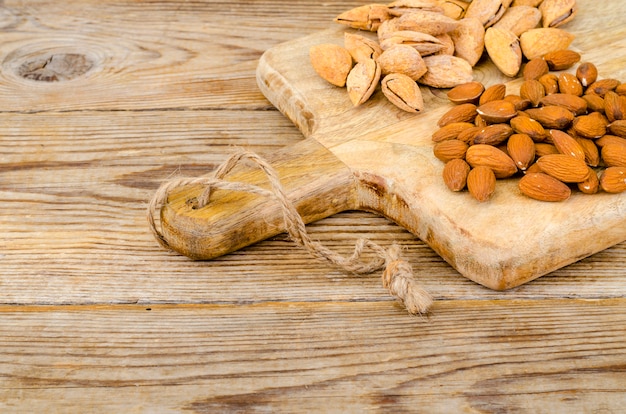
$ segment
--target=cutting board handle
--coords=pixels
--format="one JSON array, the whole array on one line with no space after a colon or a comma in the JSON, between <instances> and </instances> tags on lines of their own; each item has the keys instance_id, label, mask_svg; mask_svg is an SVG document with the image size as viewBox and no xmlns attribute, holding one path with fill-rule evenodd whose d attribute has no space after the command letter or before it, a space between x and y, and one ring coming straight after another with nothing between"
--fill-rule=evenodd
<instances>
[{"instance_id":1,"label":"cutting board handle","mask_svg":"<svg viewBox=\"0 0 626 414\"><path fill-rule=\"evenodd\" d=\"M276 197L217 188L212 191L208 204L198 208L198 199L207 187L200 177L168 191L160 209L160 224L157 236L166 246L180 253L195 259L211 259L234 251L285 231L283 210ZM357 185L352 171L326 148L314 139L306 139L273 154L268 160L277 174L288 202L293 204L305 223L309 223L343 211L357 208ZM242 161L222 179L230 183L240 183L272 190L267 175L256 165ZM211 181L212 175L207 175L205 181Z\"/></svg>"}]
</instances>

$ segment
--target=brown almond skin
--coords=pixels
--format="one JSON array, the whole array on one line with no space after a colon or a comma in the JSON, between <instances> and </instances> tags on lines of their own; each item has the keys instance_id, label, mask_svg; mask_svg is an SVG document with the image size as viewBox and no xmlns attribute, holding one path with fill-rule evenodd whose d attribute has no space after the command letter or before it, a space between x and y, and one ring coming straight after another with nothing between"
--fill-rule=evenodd
<instances>
[{"instance_id":1,"label":"brown almond skin","mask_svg":"<svg viewBox=\"0 0 626 414\"><path fill-rule=\"evenodd\" d=\"M558 106L551 105L537 108L531 108L526 110L525 113L542 124L543 128L560 129L564 129L570 125L574 119L574 114L566 109Z\"/></svg>"},{"instance_id":2,"label":"brown almond skin","mask_svg":"<svg viewBox=\"0 0 626 414\"><path fill-rule=\"evenodd\" d=\"M447 162L453 159L458 158L465 158L466 152L468 149L468 144L459 140L453 139L440 142L434 145L433 151L434 155L443 162Z\"/></svg>"},{"instance_id":3,"label":"brown almond skin","mask_svg":"<svg viewBox=\"0 0 626 414\"><path fill-rule=\"evenodd\" d=\"M622 145L614 143L610 143L602 147L601 154L602 159L607 166L612 167L626 167L626 145Z\"/></svg>"},{"instance_id":4,"label":"brown almond skin","mask_svg":"<svg viewBox=\"0 0 626 414\"><path fill-rule=\"evenodd\" d=\"M588 115L577 116L573 121L572 127L575 132L582 137L594 139L601 137L606 134L607 122L603 115L597 112L593 112Z\"/></svg>"},{"instance_id":5,"label":"brown almond skin","mask_svg":"<svg viewBox=\"0 0 626 414\"><path fill-rule=\"evenodd\" d=\"M598 147L594 141L595 140L579 137L574 137L583 150L585 154L585 161L589 166L593 167L597 167L600 163L600 155Z\"/></svg>"},{"instance_id":6,"label":"brown almond skin","mask_svg":"<svg viewBox=\"0 0 626 414\"><path fill-rule=\"evenodd\" d=\"M532 79L537 80L549 72L549 67L547 63L544 58L539 57L530 60L527 62L522 71L523 77L526 81Z\"/></svg>"},{"instance_id":7,"label":"brown almond skin","mask_svg":"<svg viewBox=\"0 0 626 414\"><path fill-rule=\"evenodd\" d=\"M532 106L538 106L541 99L545 97L546 94L544 86L537 80L533 79L529 79L524 81L520 87L520 94L521 98L529 100L532 104Z\"/></svg>"},{"instance_id":8,"label":"brown almond skin","mask_svg":"<svg viewBox=\"0 0 626 414\"><path fill-rule=\"evenodd\" d=\"M554 145L550 143L540 142L542 143L535 143L535 152L537 157L541 157L546 155L555 154L559 154L559 152L555 145Z\"/></svg>"},{"instance_id":9,"label":"brown almond skin","mask_svg":"<svg viewBox=\"0 0 626 414\"><path fill-rule=\"evenodd\" d=\"M454 122L473 122L477 114L477 106L470 103L466 103L455 106L442 115L438 122L438 127L443 127L448 124Z\"/></svg>"},{"instance_id":10,"label":"brown almond skin","mask_svg":"<svg viewBox=\"0 0 626 414\"><path fill-rule=\"evenodd\" d=\"M542 97L538 104L541 106L547 106L551 105L560 106L570 111L576 115L581 115L587 113L588 104L586 100L581 97L574 95L570 94L558 93L554 93L549 95Z\"/></svg>"},{"instance_id":11,"label":"brown almond skin","mask_svg":"<svg viewBox=\"0 0 626 414\"><path fill-rule=\"evenodd\" d=\"M571 194L570 188L562 182L544 173L528 173L520 179L518 186L522 194L539 201L556 202L567 200Z\"/></svg>"},{"instance_id":12,"label":"brown almond skin","mask_svg":"<svg viewBox=\"0 0 626 414\"><path fill-rule=\"evenodd\" d=\"M577 77L573 74L565 72L558 75L558 80L559 90L561 93L570 94L578 96L583 96L584 89Z\"/></svg>"},{"instance_id":13,"label":"brown almond skin","mask_svg":"<svg viewBox=\"0 0 626 414\"><path fill-rule=\"evenodd\" d=\"M534 142L527 134L512 134L507 141L507 150L509 155L514 161L519 170L525 171L533 162L535 158L535 149Z\"/></svg>"},{"instance_id":14,"label":"brown almond skin","mask_svg":"<svg viewBox=\"0 0 626 414\"><path fill-rule=\"evenodd\" d=\"M626 120L616 120L612 122L607 126L607 129L611 134L622 137L626 138Z\"/></svg>"},{"instance_id":15,"label":"brown almond skin","mask_svg":"<svg viewBox=\"0 0 626 414\"><path fill-rule=\"evenodd\" d=\"M592 94L585 94L581 97L586 101L587 105L588 112L597 112L604 113L604 99L598 95Z\"/></svg>"},{"instance_id":16,"label":"brown almond skin","mask_svg":"<svg viewBox=\"0 0 626 414\"><path fill-rule=\"evenodd\" d=\"M482 83L475 81L465 83L452 88L447 94L448 99L452 102L456 104L470 103L477 104L481 96L485 89L484 85Z\"/></svg>"},{"instance_id":17,"label":"brown almond skin","mask_svg":"<svg viewBox=\"0 0 626 414\"><path fill-rule=\"evenodd\" d=\"M517 167L515 161L504 152L501 150L493 146L484 144L477 144L469 147L465 155L466 161L474 168L480 166L485 166L490 168L494 173L497 178L506 178L511 176L517 172Z\"/></svg>"},{"instance_id":18,"label":"brown almond skin","mask_svg":"<svg viewBox=\"0 0 626 414\"><path fill-rule=\"evenodd\" d=\"M600 184L599 179L596 173L593 169L589 168L589 173L588 178L584 181L577 183L577 186L580 191L585 194L594 194L598 192L600 188Z\"/></svg>"},{"instance_id":19,"label":"brown almond skin","mask_svg":"<svg viewBox=\"0 0 626 414\"><path fill-rule=\"evenodd\" d=\"M500 100L496 100L490 101L481 105L477 108L477 112L483 119L489 123L500 123L507 122L518 114L514 104L508 101L502 99Z\"/></svg>"},{"instance_id":20,"label":"brown almond skin","mask_svg":"<svg viewBox=\"0 0 626 414\"><path fill-rule=\"evenodd\" d=\"M482 202L488 201L494 193L496 184L496 177L493 171L489 167L483 166L478 166L471 169L467 178L467 188L470 193L477 201Z\"/></svg>"},{"instance_id":21,"label":"brown almond skin","mask_svg":"<svg viewBox=\"0 0 626 414\"><path fill-rule=\"evenodd\" d=\"M565 49L561 49L561 50L550 52L543 56L543 59L547 62L548 66L551 71L556 71L565 70L571 68L575 64L580 61L581 55L573 50Z\"/></svg>"},{"instance_id":22,"label":"brown almond skin","mask_svg":"<svg viewBox=\"0 0 626 414\"><path fill-rule=\"evenodd\" d=\"M601 148L609 144L613 143L621 145L626 145L626 138L619 137L614 135L607 134L598 139L594 140L594 142L597 146Z\"/></svg>"},{"instance_id":23,"label":"brown almond skin","mask_svg":"<svg viewBox=\"0 0 626 414\"><path fill-rule=\"evenodd\" d=\"M443 169L442 175L445 185L452 191L462 191L466 186L467 178L471 168L467 162L462 159L453 159L446 163Z\"/></svg>"},{"instance_id":24,"label":"brown almond skin","mask_svg":"<svg viewBox=\"0 0 626 414\"><path fill-rule=\"evenodd\" d=\"M479 105L482 105L488 102L496 100L501 100L505 98L506 94L506 85L501 83L495 84L487 87L481 96L479 101Z\"/></svg>"},{"instance_id":25,"label":"brown almond skin","mask_svg":"<svg viewBox=\"0 0 626 414\"><path fill-rule=\"evenodd\" d=\"M559 92L558 78L556 74L551 73L547 73L539 78L538 80L544 87L547 96L548 95Z\"/></svg>"},{"instance_id":26,"label":"brown almond skin","mask_svg":"<svg viewBox=\"0 0 626 414\"><path fill-rule=\"evenodd\" d=\"M569 155L582 161L585 161L585 153L583 149L577 141L572 137L566 133L560 130L553 129L548 131L552 142L561 154Z\"/></svg>"},{"instance_id":27,"label":"brown almond skin","mask_svg":"<svg viewBox=\"0 0 626 414\"><path fill-rule=\"evenodd\" d=\"M576 75L583 87L587 87L596 81L598 76L598 72L597 68L593 63L589 62L583 62L578 66L576 71Z\"/></svg>"},{"instance_id":28,"label":"brown almond skin","mask_svg":"<svg viewBox=\"0 0 626 414\"><path fill-rule=\"evenodd\" d=\"M489 125L483 128L474 135L473 144L486 144L496 146L504 142L513 134L513 130L508 124L504 123L499 123L497 124Z\"/></svg>"},{"instance_id":29,"label":"brown almond skin","mask_svg":"<svg viewBox=\"0 0 626 414\"><path fill-rule=\"evenodd\" d=\"M600 186L603 191L610 193L620 193L626 191L626 167L616 167L608 167L602 174L600 178Z\"/></svg>"},{"instance_id":30,"label":"brown almond skin","mask_svg":"<svg viewBox=\"0 0 626 414\"><path fill-rule=\"evenodd\" d=\"M615 91L608 91L604 97L604 104L605 114L609 122L626 119L626 97L618 95Z\"/></svg>"},{"instance_id":31,"label":"brown almond skin","mask_svg":"<svg viewBox=\"0 0 626 414\"><path fill-rule=\"evenodd\" d=\"M457 139L460 134L467 129L474 127L474 123L464 122L453 122L439 129L432 134L432 142L440 142L446 140L453 139Z\"/></svg>"},{"instance_id":32,"label":"brown almond skin","mask_svg":"<svg viewBox=\"0 0 626 414\"><path fill-rule=\"evenodd\" d=\"M560 154L551 154L540 157L537 161L537 163L543 172L555 178L560 181L568 183L576 183L584 181L587 177L589 171L588 167L584 161L573 157L569 155L558 153Z\"/></svg>"},{"instance_id":33,"label":"brown almond skin","mask_svg":"<svg viewBox=\"0 0 626 414\"><path fill-rule=\"evenodd\" d=\"M604 97L607 92L615 90L621 83L618 79L606 78L605 79L601 79L594 82L585 89L585 94L594 94L599 96Z\"/></svg>"},{"instance_id":34,"label":"brown almond skin","mask_svg":"<svg viewBox=\"0 0 626 414\"><path fill-rule=\"evenodd\" d=\"M546 139L547 133L543 126L537 121L527 116L518 116L511 119L510 124L514 131L521 134L525 134L529 136L534 142L542 142Z\"/></svg>"}]
</instances>

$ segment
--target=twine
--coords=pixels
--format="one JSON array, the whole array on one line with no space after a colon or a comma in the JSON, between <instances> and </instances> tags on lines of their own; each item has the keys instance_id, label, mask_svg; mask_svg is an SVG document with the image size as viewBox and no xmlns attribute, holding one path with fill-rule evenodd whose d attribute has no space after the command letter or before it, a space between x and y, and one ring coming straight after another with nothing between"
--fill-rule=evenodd
<instances>
[{"instance_id":1,"label":"twine","mask_svg":"<svg viewBox=\"0 0 626 414\"><path fill-rule=\"evenodd\" d=\"M195 178L178 178L165 182L154 195L147 209L147 216L151 231L161 246L170 248L164 236L157 226L156 214L167 201L168 195L173 188L189 185L202 185L204 189L194 202L194 208L202 208L208 204L213 190L218 189L247 192L267 197L273 197L279 202L283 215L285 228L291 239L298 245L305 248L313 257L324 260L349 273L368 274L384 268L382 275L382 284L407 310L411 315L427 313L433 301L429 293L420 286L414 278L412 267L407 261L400 258L400 248L396 243L386 249L367 239L357 239L352 256L344 257L332 251L320 243L312 240L306 230L305 223L292 202L288 200L277 173L269 163L255 153L244 150L239 150L218 167L213 173ZM235 166L244 160L251 161L264 172L269 181L271 190L240 182L230 182L223 179ZM377 257L369 262L360 261L363 252L367 248L374 252Z\"/></svg>"}]
</instances>

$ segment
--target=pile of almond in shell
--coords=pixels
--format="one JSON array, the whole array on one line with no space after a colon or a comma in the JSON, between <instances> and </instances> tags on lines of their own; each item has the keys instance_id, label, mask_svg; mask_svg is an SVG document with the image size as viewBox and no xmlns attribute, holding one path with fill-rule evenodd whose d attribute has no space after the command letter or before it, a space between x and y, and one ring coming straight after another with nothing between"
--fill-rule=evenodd
<instances>
[{"instance_id":1,"label":"pile of almond in shell","mask_svg":"<svg viewBox=\"0 0 626 414\"><path fill-rule=\"evenodd\" d=\"M485 88L480 82L469 82L449 89L448 99L455 104L438 121L439 128L433 135L435 157L445 162L442 179L451 191L460 191L466 188L479 201L487 201L495 191L496 179L510 177L521 174L519 189L526 196L543 201L562 201L569 198L573 187L586 194L594 194L601 190L610 193L626 192L626 85L615 79L598 79L597 68L590 62L578 64L575 73L564 72L554 73L550 71L568 69L579 62L580 54L570 50L559 50L529 61L523 69L524 80L518 94L506 94L505 84L498 84Z\"/></svg>"}]
</instances>

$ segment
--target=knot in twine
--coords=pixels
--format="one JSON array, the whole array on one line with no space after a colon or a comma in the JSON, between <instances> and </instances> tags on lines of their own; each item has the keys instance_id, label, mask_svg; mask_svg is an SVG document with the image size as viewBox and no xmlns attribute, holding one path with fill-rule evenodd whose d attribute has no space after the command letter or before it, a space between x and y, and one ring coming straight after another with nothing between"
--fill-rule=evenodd
<instances>
[{"instance_id":1,"label":"knot in twine","mask_svg":"<svg viewBox=\"0 0 626 414\"><path fill-rule=\"evenodd\" d=\"M306 230L305 223L292 202L288 200L277 173L268 162L253 152L240 150L228 159L211 174L194 178L177 178L164 183L157 191L148 206L147 217L152 232L158 242L165 248L170 248L163 234L157 227L155 213L166 203L169 192L176 187L191 185L203 185L204 189L194 202L194 208L202 208L208 204L213 190L218 188L226 190L247 192L268 197L273 197L279 202L283 215L285 228L291 239L298 245L305 248L313 257L324 260L349 273L368 274L384 268L381 279L383 285L406 309L411 315L427 313L433 301L432 296L416 282L411 265L400 257L400 248L396 243L386 249L367 239L357 239L352 256L344 257L332 251L320 243L312 240ZM238 182L230 182L222 179L242 160L250 160L266 174L270 184L270 191L255 185ZM367 247L378 256L369 262L359 260Z\"/></svg>"}]
</instances>

